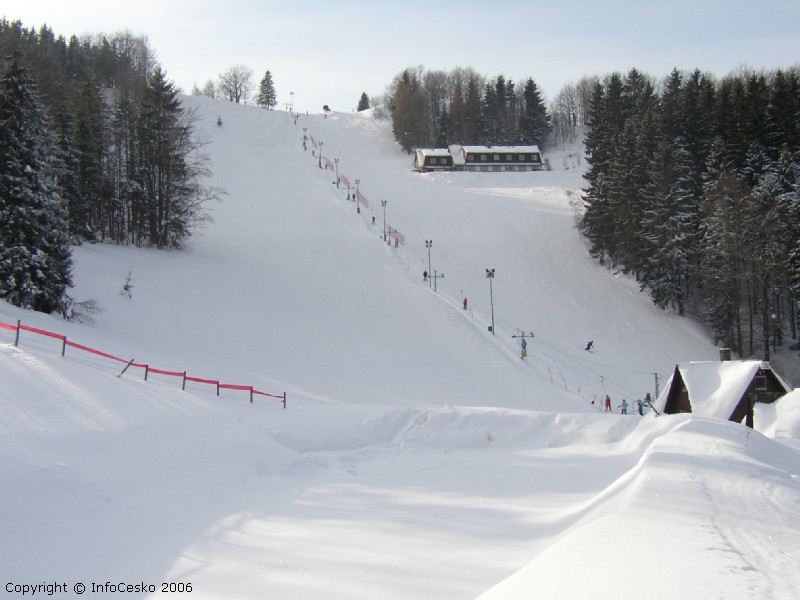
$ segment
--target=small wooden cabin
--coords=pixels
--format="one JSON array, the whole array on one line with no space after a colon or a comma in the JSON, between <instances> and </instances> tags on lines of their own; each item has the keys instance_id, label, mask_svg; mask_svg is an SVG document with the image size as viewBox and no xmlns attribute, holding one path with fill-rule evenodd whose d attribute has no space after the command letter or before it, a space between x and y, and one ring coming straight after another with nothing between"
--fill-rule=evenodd
<instances>
[{"instance_id":1,"label":"small wooden cabin","mask_svg":"<svg viewBox=\"0 0 800 600\"><path fill-rule=\"evenodd\" d=\"M484 172L495 171L522 171L543 170L544 164L541 153L537 145L527 146L461 146L464 170L469 171L480 171Z\"/></svg>"},{"instance_id":2,"label":"small wooden cabin","mask_svg":"<svg viewBox=\"0 0 800 600\"><path fill-rule=\"evenodd\" d=\"M756 403L771 404L789 392L790 388L767 362L755 360L729 360L730 350L722 349L720 361L694 362L677 365L673 374L659 400L666 414L689 413L730 420L739 423L744 422L749 427L753 428L753 408Z\"/></svg>"},{"instance_id":3,"label":"small wooden cabin","mask_svg":"<svg viewBox=\"0 0 800 600\"><path fill-rule=\"evenodd\" d=\"M420 172L425 172L445 170L452 170L454 165L452 156L449 149L420 149L415 150L414 169Z\"/></svg>"}]
</instances>

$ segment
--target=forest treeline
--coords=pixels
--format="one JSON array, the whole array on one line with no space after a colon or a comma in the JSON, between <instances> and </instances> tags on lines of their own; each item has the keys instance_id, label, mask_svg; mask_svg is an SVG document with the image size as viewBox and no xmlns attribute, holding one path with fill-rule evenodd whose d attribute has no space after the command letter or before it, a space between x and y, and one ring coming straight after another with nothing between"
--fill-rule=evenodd
<instances>
[{"instance_id":1,"label":"forest treeline","mask_svg":"<svg viewBox=\"0 0 800 600\"><path fill-rule=\"evenodd\" d=\"M658 306L700 316L714 332L715 339L743 356L763 355L766 360L786 336L797 337L797 302L800 294L800 72L795 68L765 72L743 70L719 79L697 70L687 73L675 70L660 82L634 69L625 75L614 73L595 81L587 114L585 211L581 225L593 256L608 266L634 275Z\"/></svg>"},{"instance_id":2,"label":"forest treeline","mask_svg":"<svg viewBox=\"0 0 800 600\"><path fill-rule=\"evenodd\" d=\"M395 139L407 153L419 147L446 147L452 144L477 145L524 145L545 143L551 129L551 121L539 87L531 77L519 85L500 75L490 80L470 68L457 68L451 71L431 70L419 66L406 69L394 77L384 96L391 114Z\"/></svg>"},{"instance_id":3,"label":"forest treeline","mask_svg":"<svg viewBox=\"0 0 800 600\"><path fill-rule=\"evenodd\" d=\"M221 193L200 183L209 170L194 131L194 114L182 108L175 85L167 79L146 39L126 32L110 36L57 38L48 26L27 30L20 22L0 21L0 296L16 305L47 312L59 311L67 315L71 301L65 291L71 286L70 245L84 240L169 248L181 248L195 224L208 218L203 205Z\"/></svg>"}]
</instances>

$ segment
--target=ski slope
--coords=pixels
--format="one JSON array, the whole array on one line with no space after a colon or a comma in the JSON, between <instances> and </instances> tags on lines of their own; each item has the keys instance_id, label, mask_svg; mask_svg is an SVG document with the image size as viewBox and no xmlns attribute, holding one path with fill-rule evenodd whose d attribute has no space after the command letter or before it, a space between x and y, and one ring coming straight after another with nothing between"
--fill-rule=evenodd
<instances>
[{"instance_id":1,"label":"ski slope","mask_svg":"<svg viewBox=\"0 0 800 600\"><path fill-rule=\"evenodd\" d=\"M298 116L186 96L184 104L196 108L214 173L211 183L227 192L185 253L89 244L75 248L75 298L100 302L94 325L82 325L0 304L0 320L59 332L84 344L166 369L237 382L288 397L286 411L275 401L191 384L185 392L169 377L149 377L93 356L70 352L62 359L59 342L27 334L15 348L12 331L0 330L0 472L3 482L0 563L7 595L22 595L23 584L78 583L144 583L157 591L131 593L133 597L160 596L162 582L190 584L199 597L372 599L553 598L797 598L800 500L797 474L800 419L793 405L764 415L761 433L711 419L601 414L599 399L609 393L615 405L654 393L656 374L663 383L679 361L716 359L718 353L699 326L654 307L634 282L594 264L575 229L575 202L582 183L580 162L570 147L550 153L551 172L417 174L391 139L390 124L363 113ZM319 168L319 147L302 147L304 131L370 201L359 214L331 170ZM398 248L383 241L383 200L387 223L405 236ZM431 240L431 270L444 275L433 290L421 275L429 267L425 240ZM534 333L524 362L519 355L520 332ZM486 268L495 269L491 304ZM130 271L132 297L120 293ZM105 589L94 597L116 597Z\"/></svg>"}]
</instances>

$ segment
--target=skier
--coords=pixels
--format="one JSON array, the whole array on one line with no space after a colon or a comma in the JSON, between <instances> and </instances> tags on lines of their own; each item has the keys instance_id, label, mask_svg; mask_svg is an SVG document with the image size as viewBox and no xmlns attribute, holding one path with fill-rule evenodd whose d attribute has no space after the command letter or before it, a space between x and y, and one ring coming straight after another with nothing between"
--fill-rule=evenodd
<instances>
[{"instance_id":1,"label":"skier","mask_svg":"<svg viewBox=\"0 0 800 600\"><path fill-rule=\"evenodd\" d=\"M613 412L612 409L611 404L611 400L609 395L606 395L605 400L605 411L603 412Z\"/></svg>"},{"instance_id":2,"label":"skier","mask_svg":"<svg viewBox=\"0 0 800 600\"><path fill-rule=\"evenodd\" d=\"M463 302L463 309L466 310L468 304L467 299L468 298L464 297Z\"/></svg>"},{"instance_id":3,"label":"skier","mask_svg":"<svg viewBox=\"0 0 800 600\"><path fill-rule=\"evenodd\" d=\"M587 344L585 350L590 352L593 346L593 340L590 340Z\"/></svg>"},{"instance_id":4,"label":"skier","mask_svg":"<svg viewBox=\"0 0 800 600\"><path fill-rule=\"evenodd\" d=\"M426 270L423 273L423 281L426 282L427 282L428 276L428 274Z\"/></svg>"},{"instance_id":5,"label":"skier","mask_svg":"<svg viewBox=\"0 0 800 600\"><path fill-rule=\"evenodd\" d=\"M643 416L643 404L641 400L637 400L637 406L638 414L641 416Z\"/></svg>"},{"instance_id":6,"label":"skier","mask_svg":"<svg viewBox=\"0 0 800 600\"><path fill-rule=\"evenodd\" d=\"M628 406L627 400L623 399L621 404L620 406L621 410L621 414L627 414Z\"/></svg>"},{"instance_id":7,"label":"skier","mask_svg":"<svg viewBox=\"0 0 800 600\"><path fill-rule=\"evenodd\" d=\"M374 226L375 222L375 216L372 216L372 223Z\"/></svg>"},{"instance_id":8,"label":"skier","mask_svg":"<svg viewBox=\"0 0 800 600\"><path fill-rule=\"evenodd\" d=\"M521 359L525 359L527 355L527 342L525 338L523 336L521 344Z\"/></svg>"}]
</instances>

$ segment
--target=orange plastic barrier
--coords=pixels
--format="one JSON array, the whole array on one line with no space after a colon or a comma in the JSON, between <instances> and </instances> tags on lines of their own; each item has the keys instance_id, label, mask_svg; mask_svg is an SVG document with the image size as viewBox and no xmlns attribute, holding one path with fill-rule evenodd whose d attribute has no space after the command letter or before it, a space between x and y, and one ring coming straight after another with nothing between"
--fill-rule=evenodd
<instances>
[{"instance_id":1,"label":"orange plastic barrier","mask_svg":"<svg viewBox=\"0 0 800 600\"><path fill-rule=\"evenodd\" d=\"M0 322L0 329L16 331L15 346L19 346L20 331L24 331L60 340L62 344L62 356L65 356L66 347L69 347L125 364L125 368L120 375L130 367L142 368L145 372L143 379L147 380L148 374L153 373L168 376L181 377L183 381L183 390L187 381L216 386L218 396L220 389L227 389L239 391L248 391L250 395L250 400L252 404L254 395L258 395L280 399L285 410L286 406L286 392L281 395L272 394L257 390L250 386L234 384L223 384L217 380L188 376L186 372L171 371L155 368L143 363L136 363L78 343L67 340L66 336L45 330L25 325L18 321L16 325Z\"/></svg>"}]
</instances>

